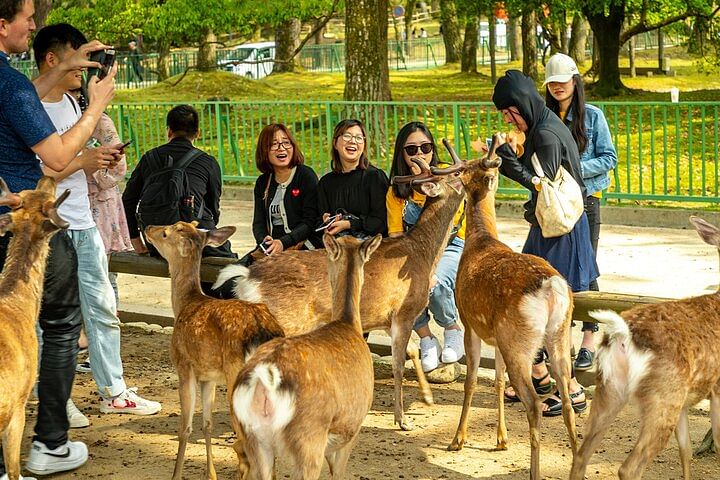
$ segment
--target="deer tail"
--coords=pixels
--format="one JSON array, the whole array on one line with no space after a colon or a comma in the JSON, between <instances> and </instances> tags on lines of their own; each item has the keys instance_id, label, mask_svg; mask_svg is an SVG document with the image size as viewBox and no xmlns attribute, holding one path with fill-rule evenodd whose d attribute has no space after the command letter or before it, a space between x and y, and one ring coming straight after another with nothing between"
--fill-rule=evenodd
<instances>
[{"instance_id":1,"label":"deer tail","mask_svg":"<svg viewBox=\"0 0 720 480\"><path fill-rule=\"evenodd\" d=\"M260 436L268 435L272 437L281 430L293 419L295 412L295 395L283 380L282 374L277 365L270 363L259 363L249 373L240 378L233 394L233 410L239 421L247 432L253 432Z\"/></svg>"}]
</instances>

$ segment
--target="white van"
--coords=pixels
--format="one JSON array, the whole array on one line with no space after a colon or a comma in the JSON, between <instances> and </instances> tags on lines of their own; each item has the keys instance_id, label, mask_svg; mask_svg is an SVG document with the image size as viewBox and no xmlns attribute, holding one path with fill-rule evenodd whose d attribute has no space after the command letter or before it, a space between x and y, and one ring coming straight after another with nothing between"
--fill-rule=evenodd
<instances>
[{"instance_id":1,"label":"white van","mask_svg":"<svg viewBox=\"0 0 720 480\"><path fill-rule=\"evenodd\" d=\"M226 57L219 61L219 65L225 70L245 77L249 79L258 79L266 77L273 71L275 54L275 42L260 42L240 45L228 52Z\"/></svg>"}]
</instances>

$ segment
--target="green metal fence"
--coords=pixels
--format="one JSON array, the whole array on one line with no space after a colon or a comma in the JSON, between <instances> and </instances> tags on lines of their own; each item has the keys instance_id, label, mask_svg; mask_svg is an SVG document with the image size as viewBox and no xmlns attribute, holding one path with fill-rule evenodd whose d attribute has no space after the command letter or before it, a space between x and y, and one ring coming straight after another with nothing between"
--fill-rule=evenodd
<instances>
[{"instance_id":1,"label":"green metal fence","mask_svg":"<svg viewBox=\"0 0 720 480\"><path fill-rule=\"evenodd\" d=\"M460 154L467 157L472 156L468 146L471 139L489 137L494 132L507 128L491 103L327 102L287 102L205 102L193 104L200 113L202 135L196 145L214 155L219 160L225 181L251 181L259 174L253 162L256 139L263 126L272 122L282 122L290 127L305 155L307 163L321 175L329 170L329 151L334 125L343 118L360 118L366 124L368 132L367 148L372 162L388 172L395 135L406 122L416 120L425 122L438 140L445 137L451 140ZM613 199L694 202L720 202L719 150L720 132L720 103L606 103L596 104L605 111L619 158L619 164L613 175L613 183L605 197ZM173 104L167 103L113 105L111 111L122 139L134 139L128 159L132 167L143 152L166 141L164 117ZM501 184L501 193L525 193L524 189L505 179Z\"/></svg>"}]
</instances>

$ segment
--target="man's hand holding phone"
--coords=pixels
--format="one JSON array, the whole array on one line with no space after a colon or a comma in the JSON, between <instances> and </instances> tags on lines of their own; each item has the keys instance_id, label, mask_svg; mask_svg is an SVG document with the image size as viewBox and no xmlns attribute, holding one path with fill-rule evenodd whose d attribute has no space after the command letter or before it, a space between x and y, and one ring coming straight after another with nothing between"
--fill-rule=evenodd
<instances>
[{"instance_id":1,"label":"man's hand holding phone","mask_svg":"<svg viewBox=\"0 0 720 480\"><path fill-rule=\"evenodd\" d=\"M314 231L319 232L326 229L327 229L342 216L338 215L340 214L334 215L332 215L328 213L324 213L322 219L323 217L323 224Z\"/></svg>"},{"instance_id":2,"label":"man's hand holding phone","mask_svg":"<svg viewBox=\"0 0 720 480\"><path fill-rule=\"evenodd\" d=\"M275 255L281 253L284 249L282 242L278 239L274 239L270 236L266 236L260 244L258 245L261 250L266 256Z\"/></svg>"}]
</instances>

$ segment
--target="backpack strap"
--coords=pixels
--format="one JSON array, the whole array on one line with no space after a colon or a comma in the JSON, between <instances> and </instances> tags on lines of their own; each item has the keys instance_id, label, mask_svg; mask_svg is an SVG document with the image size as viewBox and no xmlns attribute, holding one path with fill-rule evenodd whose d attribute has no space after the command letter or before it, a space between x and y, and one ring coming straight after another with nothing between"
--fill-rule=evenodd
<instances>
[{"instance_id":1,"label":"backpack strap","mask_svg":"<svg viewBox=\"0 0 720 480\"><path fill-rule=\"evenodd\" d=\"M172 165L172 167L180 169L184 169L197 158L201 156L204 152L194 147L192 147L184 156L180 158L181 159Z\"/></svg>"}]
</instances>

